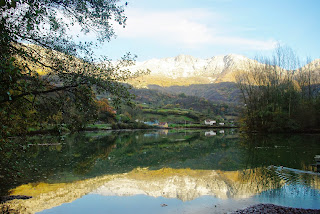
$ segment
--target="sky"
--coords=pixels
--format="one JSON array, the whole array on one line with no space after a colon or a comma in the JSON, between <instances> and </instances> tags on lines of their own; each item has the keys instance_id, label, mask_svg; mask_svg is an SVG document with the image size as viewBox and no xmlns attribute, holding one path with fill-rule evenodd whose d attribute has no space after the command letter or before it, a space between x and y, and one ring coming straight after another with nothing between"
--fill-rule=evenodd
<instances>
[{"instance_id":1,"label":"sky","mask_svg":"<svg viewBox=\"0 0 320 214\"><path fill-rule=\"evenodd\" d=\"M130 52L138 56L137 61L142 61L157 58L173 57L182 54L191 55L195 57L204 59L219 55L238 54L253 58L258 55L269 55L278 44L292 48L299 57L303 58L308 57L312 60L320 57L320 12L320 0L127 0L128 5L125 9L125 13L128 18L126 28L115 25L115 31L118 36L102 46L95 51L97 55L106 55L112 60L120 59L125 53Z\"/></svg>"}]
</instances>

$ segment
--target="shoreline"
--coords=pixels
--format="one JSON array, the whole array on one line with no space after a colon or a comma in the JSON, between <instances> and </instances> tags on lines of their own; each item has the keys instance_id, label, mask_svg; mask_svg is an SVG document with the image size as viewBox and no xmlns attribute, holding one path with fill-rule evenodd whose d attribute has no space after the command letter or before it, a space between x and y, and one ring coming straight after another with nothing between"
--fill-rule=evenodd
<instances>
[{"instance_id":1,"label":"shoreline","mask_svg":"<svg viewBox=\"0 0 320 214\"><path fill-rule=\"evenodd\" d=\"M270 213L274 214L287 213L291 213L296 214L294 213L301 214L318 214L320 213L320 209L309 209L299 208L289 207L272 204L268 204L258 203L260 204L253 205L243 209L239 209L235 211L231 212L228 213L233 214L237 214L256 213L266 214Z\"/></svg>"},{"instance_id":2,"label":"shoreline","mask_svg":"<svg viewBox=\"0 0 320 214\"><path fill-rule=\"evenodd\" d=\"M184 212L186 214L205 214L209 213L222 214L245 214L249 213L260 214L281 214L285 213L300 214L308 214L306 213L315 214L320 214L320 209L303 208L299 208L279 205L274 204L270 203L262 203L258 201L252 200L252 198L244 198L240 199L235 199L221 200L208 206L197 207Z\"/></svg>"}]
</instances>

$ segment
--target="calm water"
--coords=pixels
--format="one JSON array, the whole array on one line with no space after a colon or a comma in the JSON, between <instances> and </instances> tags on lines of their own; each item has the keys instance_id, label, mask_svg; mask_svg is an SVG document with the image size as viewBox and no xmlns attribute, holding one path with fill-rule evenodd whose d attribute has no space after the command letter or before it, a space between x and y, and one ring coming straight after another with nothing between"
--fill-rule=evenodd
<instances>
[{"instance_id":1,"label":"calm water","mask_svg":"<svg viewBox=\"0 0 320 214\"><path fill-rule=\"evenodd\" d=\"M9 202L10 206L21 211L45 213L204 213L222 207L218 212L224 212L223 207L238 206L257 203L271 203L288 206L320 209L320 177L314 166L314 156L320 153L320 135L298 135L240 136L233 130L191 130L173 131L162 130L160 131L86 132L57 137L53 136L39 136L17 139L13 144L0 146L1 159L0 172L0 195L26 195L34 197L27 200L17 200Z\"/></svg>"}]
</instances>

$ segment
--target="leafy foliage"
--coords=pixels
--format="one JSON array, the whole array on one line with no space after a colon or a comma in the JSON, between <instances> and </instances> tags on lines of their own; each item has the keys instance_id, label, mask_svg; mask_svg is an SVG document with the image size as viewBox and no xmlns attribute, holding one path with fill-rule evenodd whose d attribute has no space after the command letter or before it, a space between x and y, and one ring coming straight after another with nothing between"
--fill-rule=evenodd
<instances>
[{"instance_id":1,"label":"leafy foliage","mask_svg":"<svg viewBox=\"0 0 320 214\"><path fill-rule=\"evenodd\" d=\"M0 111L1 137L23 133L30 126L41 126L46 123L67 124L75 129L83 127L87 123L97 118L98 108L95 99L95 93L109 93L114 100L113 104L118 105L121 100L130 100L133 96L128 92L127 86L119 82L136 75L121 68L133 64L136 58L129 53L116 64L112 63L105 57L99 58L105 63L98 63L93 54L93 48L100 43L110 40L114 35L112 24L117 23L124 26L127 18L124 14L124 6L119 6L117 1L99 0L95 1L65 0L3 0L0 6L1 13L0 20ZM77 42L77 36L89 33L96 36L97 42Z\"/></svg>"},{"instance_id":2,"label":"leafy foliage","mask_svg":"<svg viewBox=\"0 0 320 214\"><path fill-rule=\"evenodd\" d=\"M315 72L308 66L297 68L299 61L291 49L280 47L276 50L273 60L267 59L263 59L264 64L247 65L250 70L239 72L236 78L244 100L245 106L242 118L246 128L251 131L277 132L298 131L307 131L311 129L318 129L320 126L320 116L318 112L320 96L319 95L319 73Z\"/></svg>"},{"instance_id":3,"label":"leafy foliage","mask_svg":"<svg viewBox=\"0 0 320 214\"><path fill-rule=\"evenodd\" d=\"M115 119L115 115L116 111L114 109L109 103L108 99L104 98L100 99L102 100L97 101L98 106L99 110L99 120L107 122L111 122Z\"/></svg>"},{"instance_id":4,"label":"leafy foliage","mask_svg":"<svg viewBox=\"0 0 320 214\"><path fill-rule=\"evenodd\" d=\"M187 109L197 111L209 116L212 115L223 115L227 114L232 115L237 115L238 109L237 104L220 102L216 101L212 101L200 96L201 97L188 95L184 93L179 93L179 94L161 91L153 89L154 90L146 89L133 89L132 93L136 95L135 100L141 103L146 103L151 106L155 108L165 108L169 109L172 108L176 108Z\"/></svg>"},{"instance_id":5,"label":"leafy foliage","mask_svg":"<svg viewBox=\"0 0 320 214\"><path fill-rule=\"evenodd\" d=\"M222 82L224 83L204 84L195 84L187 86L178 86L163 87L156 85L149 85L148 87L151 89L158 90L165 93L178 94L182 94L182 93L189 96L193 96L202 97L213 102L226 103L239 104L237 103L241 102L239 89L238 89L236 84L231 82Z\"/></svg>"}]
</instances>

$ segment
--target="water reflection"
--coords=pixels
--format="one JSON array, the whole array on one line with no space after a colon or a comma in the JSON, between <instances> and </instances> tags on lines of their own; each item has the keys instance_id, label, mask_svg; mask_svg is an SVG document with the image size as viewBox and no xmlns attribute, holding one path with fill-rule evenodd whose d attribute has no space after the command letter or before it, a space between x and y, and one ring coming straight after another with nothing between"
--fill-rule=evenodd
<instances>
[{"instance_id":1,"label":"water reflection","mask_svg":"<svg viewBox=\"0 0 320 214\"><path fill-rule=\"evenodd\" d=\"M262 169L239 171L230 171L226 172L218 170L202 170L180 169L174 169L164 168L164 169L152 171L145 169L138 169L131 172L122 178L120 179L112 180L106 183L93 192L94 193L109 196L129 196L142 194L154 197L176 198L185 201L193 200L201 196L213 196L221 199L238 198L248 198L257 193L270 189L278 188L282 184L277 180L270 180L268 174L263 173Z\"/></svg>"},{"instance_id":2,"label":"water reflection","mask_svg":"<svg viewBox=\"0 0 320 214\"><path fill-rule=\"evenodd\" d=\"M216 136L217 133L213 131L207 131L206 133L205 131L205 136Z\"/></svg>"},{"instance_id":3,"label":"water reflection","mask_svg":"<svg viewBox=\"0 0 320 214\"><path fill-rule=\"evenodd\" d=\"M261 168L246 170L231 171L209 170L176 169L166 168L158 170L153 170L138 168L128 173L103 176L70 183L48 184L47 183L22 185L12 190L12 194L19 195L32 195L33 199L7 202L14 209L18 211L21 207L32 213L55 207L65 203L69 203L88 194L92 194L104 196L127 196L144 195L156 198L160 197L178 199L182 201L191 201L204 196L210 196L219 199L248 199L256 195L261 195L255 198L265 200L269 198L276 198L282 195L289 195L294 194L295 200L316 200L320 199L320 194L319 190L320 178L314 174L299 176L292 180L290 184L277 174L277 170L274 166L273 168ZM298 186L290 186L293 183ZM269 197L265 195L269 193ZM275 194L271 197L270 194Z\"/></svg>"},{"instance_id":4,"label":"water reflection","mask_svg":"<svg viewBox=\"0 0 320 214\"><path fill-rule=\"evenodd\" d=\"M311 170L315 155L320 153L319 136L314 135L280 136L244 136L240 138L233 130L215 130L216 136L206 137L206 131L198 130L162 131L98 132L81 133L60 137L47 136L18 139L11 147L5 146L1 147L0 184L1 195L31 195L33 199L8 202L13 206L18 206L35 211L39 211L57 206L80 198L87 194L95 194L121 197L142 194L152 197L172 198L184 201L190 201L207 196L226 200L254 198L259 201L275 199L280 195L293 195L297 198L304 195L313 200L319 199L319 174L303 173ZM309 190L301 194L303 189ZM268 167L272 165L277 167Z\"/></svg>"}]
</instances>

